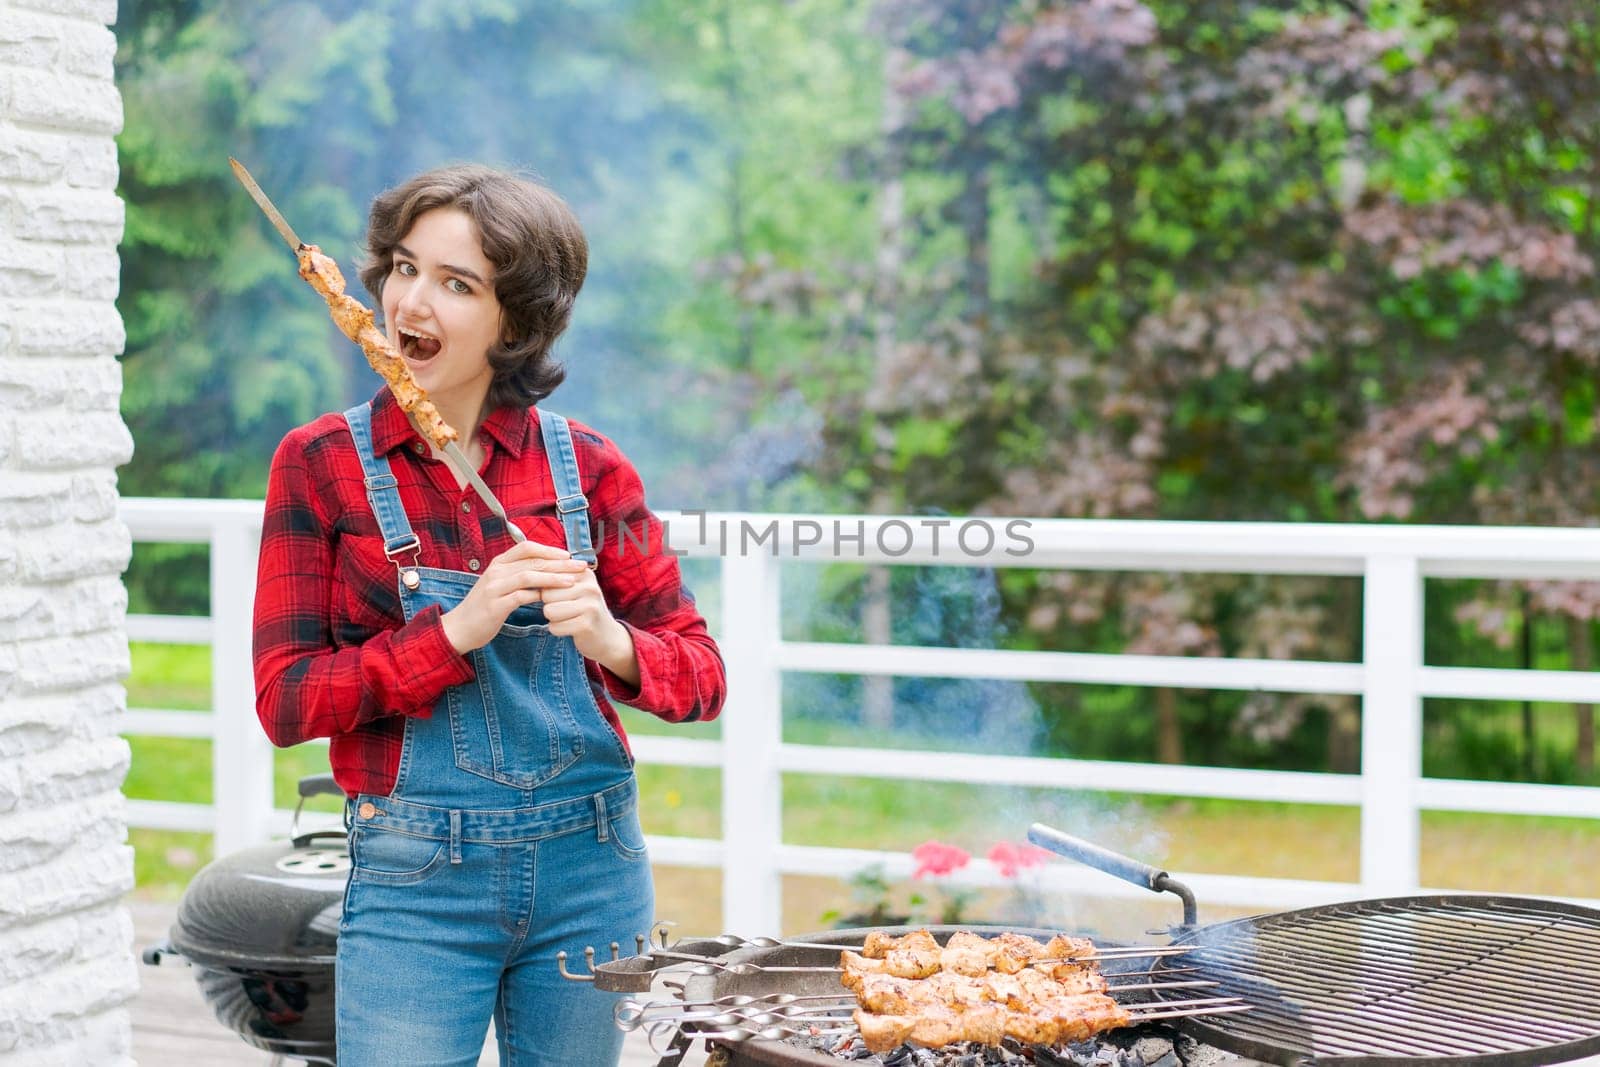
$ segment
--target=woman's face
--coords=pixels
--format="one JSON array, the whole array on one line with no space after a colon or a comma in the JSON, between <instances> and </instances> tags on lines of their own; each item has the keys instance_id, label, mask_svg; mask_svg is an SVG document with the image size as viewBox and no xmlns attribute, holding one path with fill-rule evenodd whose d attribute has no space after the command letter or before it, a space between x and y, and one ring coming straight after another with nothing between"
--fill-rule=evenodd
<instances>
[{"instance_id":1,"label":"woman's face","mask_svg":"<svg viewBox=\"0 0 1600 1067\"><path fill-rule=\"evenodd\" d=\"M449 409L477 411L482 405L493 375L486 353L500 339L501 308L493 286L493 268L484 255L474 224L464 211L444 206L420 214L393 250L393 264L384 284L382 304L388 337L431 399Z\"/></svg>"}]
</instances>

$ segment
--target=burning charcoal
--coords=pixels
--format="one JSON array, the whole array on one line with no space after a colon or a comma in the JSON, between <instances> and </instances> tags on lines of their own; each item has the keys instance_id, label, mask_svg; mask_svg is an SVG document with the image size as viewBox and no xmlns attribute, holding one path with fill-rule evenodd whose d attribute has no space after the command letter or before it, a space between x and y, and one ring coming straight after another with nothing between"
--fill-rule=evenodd
<instances>
[{"instance_id":1,"label":"burning charcoal","mask_svg":"<svg viewBox=\"0 0 1600 1067\"><path fill-rule=\"evenodd\" d=\"M1174 1051L1179 1064L1189 1067L1240 1067L1256 1062L1239 1057L1210 1045L1198 1042L1187 1034L1181 1034L1174 1040Z\"/></svg>"},{"instance_id":2,"label":"burning charcoal","mask_svg":"<svg viewBox=\"0 0 1600 1067\"><path fill-rule=\"evenodd\" d=\"M1176 1059L1171 1039L1166 1037L1148 1036L1140 1039L1132 1050L1143 1063L1152 1067L1159 1063L1164 1067L1173 1067L1172 1060Z\"/></svg>"},{"instance_id":3,"label":"burning charcoal","mask_svg":"<svg viewBox=\"0 0 1600 1067\"><path fill-rule=\"evenodd\" d=\"M902 1045L884 1058L884 1067L909 1067L913 1062L914 1051L910 1045Z\"/></svg>"},{"instance_id":4,"label":"burning charcoal","mask_svg":"<svg viewBox=\"0 0 1600 1067\"><path fill-rule=\"evenodd\" d=\"M1084 1042L1067 1045L1071 1058L1071 1062L1081 1067L1118 1067L1117 1060L1118 1052L1116 1048L1102 1045L1097 1041L1092 1040Z\"/></svg>"}]
</instances>

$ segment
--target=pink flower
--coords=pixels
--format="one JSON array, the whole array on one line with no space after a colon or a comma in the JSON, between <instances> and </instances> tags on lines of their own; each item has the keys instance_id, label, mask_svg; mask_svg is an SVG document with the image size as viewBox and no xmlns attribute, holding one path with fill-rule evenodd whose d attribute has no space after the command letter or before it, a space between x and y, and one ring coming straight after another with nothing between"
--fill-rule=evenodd
<instances>
[{"instance_id":1,"label":"pink flower","mask_svg":"<svg viewBox=\"0 0 1600 1067\"><path fill-rule=\"evenodd\" d=\"M1010 878L1016 877L1021 870L1042 865L1051 855L1048 851L1029 844L1020 844L1007 841L1001 841L994 845L987 854L987 858L996 866L1003 877Z\"/></svg>"},{"instance_id":2,"label":"pink flower","mask_svg":"<svg viewBox=\"0 0 1600 1067\"><path fill-rule=\"evenodd\" d=\"M918 879L928 876L940 876L947 875L967 865L971 858L969 853L957 846L931 840L919 845L913 849L911 855L916 865L912 876Z\"/></svg>"}]
</instances>

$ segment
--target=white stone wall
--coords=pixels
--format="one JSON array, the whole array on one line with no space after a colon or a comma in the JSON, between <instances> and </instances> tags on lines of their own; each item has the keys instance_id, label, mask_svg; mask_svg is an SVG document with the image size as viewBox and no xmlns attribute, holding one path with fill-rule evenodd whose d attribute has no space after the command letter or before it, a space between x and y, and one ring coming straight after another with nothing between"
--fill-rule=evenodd
<instances>
[{"instance_id":1,"label":"white stone wall","mask_svg":"<svg viewBox=\"0 0 1600 1067\"><path fill-rule=\"evenodd\" d=\"M0 1065L131 1065L131 1032L125 1004L137 989L131 922L119 899L134 881L120 788L128 766L128 748L117 732L127 699L120 683L129 669L122 580L130 549L128 529L118 520L115 467L131 457L132 441L119 413L123 327L116 308L123 209L115 193L121 103L113 82L115 0L0 0Z\"/></svg>"}]
</instances>

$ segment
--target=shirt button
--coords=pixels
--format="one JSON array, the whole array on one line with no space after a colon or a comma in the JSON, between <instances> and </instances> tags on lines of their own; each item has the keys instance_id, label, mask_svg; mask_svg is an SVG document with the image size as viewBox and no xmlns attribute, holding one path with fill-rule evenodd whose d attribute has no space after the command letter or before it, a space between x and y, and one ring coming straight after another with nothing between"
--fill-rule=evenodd
<instances>
[{"instance_id":1,"label":"shirt button","mask_svg":"<svg viewBox=\"0 0 1600 1067\"><path fill-rule=\"evenodd\" d=\"M476 558L471 558L468 562L468 566L471 571L476 572L480 569L480 561Z\"/></svg>"},{"instance_id":2,"label":"shirt button","mask_svg":"<svg viewBox=\"0 0 1600 1067\"><path fill-rule=\"evenodd\" d=\"M470 501L463 500L461 506L461 511L470 513L471 509L471 505Z\"/></svg>"},{"instance_id":3,"label":"shirt button","mask_svg":"<svg viewBox=\"0 0 1600 1067\"><path fill-rule=\"evenodd\" d=\"M413 443L413 450L419 455L424 454L426 447L424 443L419 441Z\"/></svg>"}]
</instances>

